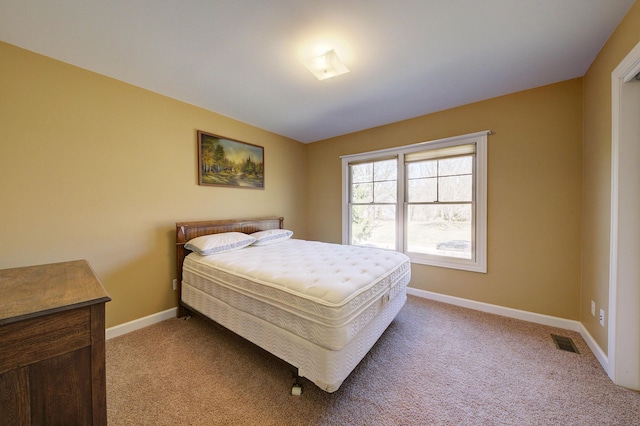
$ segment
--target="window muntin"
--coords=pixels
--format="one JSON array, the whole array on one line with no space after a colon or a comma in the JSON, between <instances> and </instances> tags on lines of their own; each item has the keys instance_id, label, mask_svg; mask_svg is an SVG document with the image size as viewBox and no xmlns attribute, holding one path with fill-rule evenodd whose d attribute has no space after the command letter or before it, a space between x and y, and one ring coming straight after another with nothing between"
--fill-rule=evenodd
<instances>
[{"instance_id":1,"label":"window muntin","mask_svg":"<svg viewBox=\"0 0 640 426\"><path fill-rule=\"evenodd\" d=\"M367 153L343 156L343 244L371 245L403 251L409 255L413 263L417 263L486 273L486 262L487 136L490 132L478 133ZM378 178L360 179L351 176L353 166L375 163L383 160L397 163L396 198L395 204L391 202L394 197L384 198L381 189L375 186L386 181L386 194L391 194L391 179ZM372 193L368 199L352 199L353 186L367 181ZM428 227L445 228L443 232L425 231ZM367 222L353 223L354 211L358 220L367 217ZM374 176L374 168L371 164L368 174ZM362 238L363 230L367 238Z\"/></svg>"},{"instance_id":2,"label":"window muntin","mask_svg":"<svg viewBox=\"0 0 640 426\"><path fill-rule=\"evenodd\" d=\"M406 173L408 193L407 202L433 202L472 201L473 183L473 156L468 155L459 157L411 162L406 164Z\"/></svg>"}]
</instances>

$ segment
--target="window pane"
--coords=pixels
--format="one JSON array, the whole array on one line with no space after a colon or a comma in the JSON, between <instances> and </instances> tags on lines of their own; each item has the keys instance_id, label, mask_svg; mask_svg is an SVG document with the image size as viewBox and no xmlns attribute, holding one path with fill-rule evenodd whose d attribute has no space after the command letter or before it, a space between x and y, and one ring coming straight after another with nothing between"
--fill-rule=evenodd
<instances>
[{"instance_id":1,"label":"window pane","mask_svg":"<svg viewBox=\"0 0 640 426\"><path fill-rule=\"evenodd\" d=\"M468 259L472 259L472 225L471 221L472 215L472 206L468 204L456 204L452 205L408 205L407 235L407 248L409 252Z\"/></svg>"},{"instance_id":2,"label":"window pane","mask_svg":"<svg viewBox=\"0 0 640 426\"><path fill-rule=\"evenodd\" d=\"M355 183L358 182L369 182L373 181L373 163L365 163L363 164L356 164L351 167L351 182Z\"/></svg>"},{"instance_id":3,"label":"window pane","mask_svg":"<svg viewBox=\"0 0 640 426\"><path fill-rule=\"evenodd\" d=\"M473 156L466 156L464 157L458 157L440 160L439 161L439 176L446 176L466 174L471 174L473 165Z\"/></svg>"},{"instance_id":4,"label":"window pane","mask_svg":"<svg viewBox=\"0 0 640 426\"><path fill-rule=\"evenodd\" d=\"M386 181L382 182L374 182L374 198L373 202L378 203L389 203L387 202L395 203L397 198L397 181Z\"/></svg>"},{"instance_id":5,"label":"window pane","mask_svg":"<svg viewBox=\"0 0 640 426\"><path fill-rule=\"evenodd\" d=\"M397 160L395 159L387 160L373 163L374 174L373 175L375 181L386 181L390 180L395 181L397 180Z\"/></svg>"},{"instance_id":6,"label":"window pane","mask_svg":"<svg viewBox=\"0 0 640 426\"><path fill-rule=\"evenodd\" d=\"M438 180L438 191L439 201L443 202L460 201L472 201L472 176L468 175L461 175L463 176L440 177Z\"/></svg>"},{"instance_id":7,"label":"window pane","mask_svg":"<svg viewBox=\"0 0 640 426\"><path fill-rule=\"evenodd\" d=\"M353 203L369 203L373 202L373 183L361 183L352 185L352 195L351 193Z\"/></svg>"},{"instance_id":8,"label":"window pane","mask_svg":"<svg viewBox=\"0 0 640 426\"><path fill-rule=\"evenodd\" d=\"M408 181L408 202L432 202L437 201L437 184L438 180L435 178L428 178L426 179L413 179Z\"/></svg>"},{"instance_id":9,"label":"window pane","mask_svg":"<svg viewBox=\"0 0 640 426\"><path fill-rule=\"evenodd\" d=\"M437 176L437 160L432 160L430 161L424 161L412 163L407 163L407 176L409 179L420 178L433 177Z\"/></svg>"},{"instance_id":10,"label":"window pane","mask_svg":"<svg viewBox=\"0 0 640 426\"><path fill-rule=\"evenodd\" d=\"M389 249L395 249L396 233L396 225L395 220L396 210L396 206L380 205L352 206L351 231L351 244L363 246L371 246Z\"/></svg>"},{"instance_id":11,"label":"window pane","mask_svg":"<svg viewBox=\"0 0 640 426\"><path fill-rule=\"evenodd\" d=\"M369 182L373 181L373 163L367 163L363 164L357 164L351 166L351 172L352 176L351 181L352 183Z\"/></svg>"}]
</instances>

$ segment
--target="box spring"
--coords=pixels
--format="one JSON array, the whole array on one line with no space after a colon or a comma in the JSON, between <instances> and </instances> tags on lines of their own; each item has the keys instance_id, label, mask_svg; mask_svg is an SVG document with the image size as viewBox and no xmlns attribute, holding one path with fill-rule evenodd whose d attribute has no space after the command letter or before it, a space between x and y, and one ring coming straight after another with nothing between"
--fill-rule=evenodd
<instances>
[{"instance_id":1,"label":"box spring","mask_svg":"<svg viewBox=\"0 0 640 426\"><path fill-rule=\"evenodd\" d=\"M383 307L380 313L340 350L332 350L316 345L308 340L250 314L239 310L187 284L183 284L183 302L190 308L206 316L297 368L300 376L305 377L327 392L335 392L377 341L404 305L406 301L406 287L402 288L397 296Z\"/></svg>"}]
</instances>

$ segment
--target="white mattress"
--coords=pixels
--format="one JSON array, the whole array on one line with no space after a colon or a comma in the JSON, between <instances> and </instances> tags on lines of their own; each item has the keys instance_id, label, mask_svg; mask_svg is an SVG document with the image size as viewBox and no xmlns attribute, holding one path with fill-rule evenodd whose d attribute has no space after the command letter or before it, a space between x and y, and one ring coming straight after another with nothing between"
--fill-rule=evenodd
<instances>
[{"instance_id":1,"label":"white mattress","mask_svg":"<svg viewBox=\"0 0 640 426\"><path fill-rule=\"evenodd\" d=\"M405 290L410 278L410 262L407 256L399 252L292 239L274 245L259 247L251 246L240 250L208 256L203 256L193 253L186 257L183 267L183 300L192 307L188 297L201 292L234 309L252 316L328 350L340 350L381 313L386 305L400 294L405 298Z\"/></svg>"}]
</instances>

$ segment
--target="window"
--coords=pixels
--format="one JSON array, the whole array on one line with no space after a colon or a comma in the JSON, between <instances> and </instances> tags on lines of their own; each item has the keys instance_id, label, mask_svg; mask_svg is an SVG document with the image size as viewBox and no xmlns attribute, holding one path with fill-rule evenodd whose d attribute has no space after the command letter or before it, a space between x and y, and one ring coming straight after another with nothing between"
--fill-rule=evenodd
<instances>
[{"instance_id":1,"label":"window","mask_svg":"<svg viewBox=\"0 0 640 426\"><path fill-rule=\"evenodd\" d=\"M343 169L343 243L399 250L408 254L415 263L481 272L486 272L486 204L487 132L468 135L385 150L342 157Z\"/></svg>"}]
</instances>

